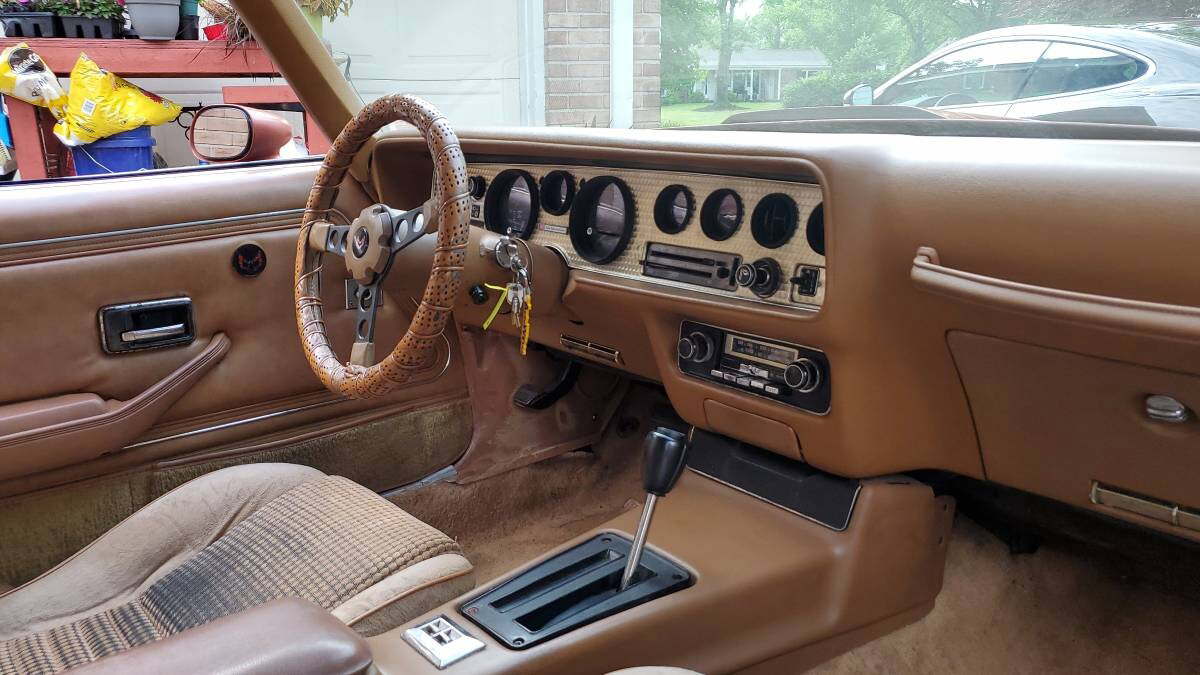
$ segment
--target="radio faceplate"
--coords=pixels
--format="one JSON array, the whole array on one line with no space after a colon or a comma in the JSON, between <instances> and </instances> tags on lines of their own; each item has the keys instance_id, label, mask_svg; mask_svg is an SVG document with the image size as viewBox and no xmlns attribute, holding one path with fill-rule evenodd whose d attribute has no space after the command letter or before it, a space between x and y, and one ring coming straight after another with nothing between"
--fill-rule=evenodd
<instances>
[{"instance_id":1,"label":"radio faceplate","mask_svg":"<svg viewBox=\"0 0 1200 675\"><path fill-rule=\"evenodd\" d=\"M830 366L824 352L810 348L744 334L690 321L680 323L677 363L681 371L690 376L717 383L821 415L829 413L831 397Z\"/></svg>"}]
</instances>

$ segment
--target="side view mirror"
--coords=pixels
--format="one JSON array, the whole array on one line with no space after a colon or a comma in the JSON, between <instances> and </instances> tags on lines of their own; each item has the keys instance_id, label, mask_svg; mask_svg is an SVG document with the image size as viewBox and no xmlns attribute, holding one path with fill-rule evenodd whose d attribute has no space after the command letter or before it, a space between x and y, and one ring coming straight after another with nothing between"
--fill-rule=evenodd
<instances>
[{"instance_id":1,"label":"side view mirror","mask_svg":"<svg viewBox=\"0 0 1200 675\"><path fill-rule=\"evenodd\" d=\"M847 106L857 106L872 105L874 102L874 92L872 87L867 84L859 84L846 92L843 98L843 104Z\"/></svg>"},{"instance_id":2,"label":"side view mirror","mask_svg":"<svg viewBox=\"0 0 1200 675\"><path fill-rule=\"evenodd\" d=\"M196 158L206 162L224 163L253 161L278 158L281 147L293 139L292 126L283 118L268 112L243 106L222 104L204 107L196 112L188 132L191 150Z\"/></svg>"}]
</instances>

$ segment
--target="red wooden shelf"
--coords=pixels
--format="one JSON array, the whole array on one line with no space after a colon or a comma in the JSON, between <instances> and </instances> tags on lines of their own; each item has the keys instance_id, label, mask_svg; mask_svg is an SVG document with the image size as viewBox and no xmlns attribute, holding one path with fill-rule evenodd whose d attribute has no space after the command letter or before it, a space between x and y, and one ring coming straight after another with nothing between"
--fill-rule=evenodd
<instances>
[{"instance_id":1,"label":"red wooden shelf","mask_svg":"<svg viewBox=\"0 0 1200 675\"><path fill-rule=\"evenodd\" d=\"M67 76L82 51L103 68L124 77L204 77L250 75L275 75L279 71L264 50L256 44L231 48L223 41L208 42L188 40L156 41L117 39L76 39L46 38L40 39L0 38L0 50L21 42L26 42L58 76Z\"/></svg>"}]
</instances>

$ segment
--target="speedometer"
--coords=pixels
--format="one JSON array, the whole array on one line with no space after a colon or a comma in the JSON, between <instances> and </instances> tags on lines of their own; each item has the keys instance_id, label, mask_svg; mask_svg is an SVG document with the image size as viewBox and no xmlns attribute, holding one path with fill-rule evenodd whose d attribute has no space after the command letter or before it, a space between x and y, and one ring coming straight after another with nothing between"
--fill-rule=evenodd
<instances>
[{"instance_id":1,"label":"speedometer","mask_svg":"<svg viewBox=\"0 0 1200 675\"><path fill-rule=\"evenodd\" d=\"M627 246L632 235L635 221L635 206L631 190L624 182L614 176L600 176L586 181L581 188L571 209L569 224L569 235L576 252L585 259L595 264L607 264L620 256Z\"/></svg>"}]
</instances>

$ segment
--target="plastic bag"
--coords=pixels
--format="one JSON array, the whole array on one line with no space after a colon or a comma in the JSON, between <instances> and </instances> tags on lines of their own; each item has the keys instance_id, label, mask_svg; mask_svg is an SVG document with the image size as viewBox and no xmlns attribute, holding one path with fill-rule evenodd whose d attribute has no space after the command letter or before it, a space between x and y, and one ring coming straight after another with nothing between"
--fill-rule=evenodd
<instances>
[{"instance_id":1,"label":"plastic bag","mask_svg":"<svg viewBox=\"0 0 1200 675\"><path fill-rule=\"evenodd\" d=\"M175 120L182 111L179 105L148 92L101 68L82 52L70 74L70 85L66 115L55 125L54 133L65 145L74 146L93 142L121 132L133 130L145 125L159 125Z\"/></svg>"},{"instance_id":2,"label":"plastic bag","mask_svg":"<svg viewBox=\"0 0 1200 675\"><path fill-rule=\"evenodd\" d=\"M62 119L68 104L68 98L60 86L57 78L38 55L23 42L3 50L0 54L0 94L8 95L34 105L49 108L57 118Z\"/></svg>"}]
</instances>

